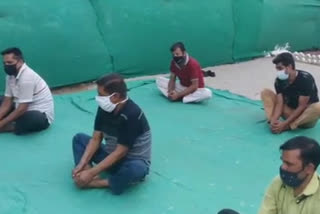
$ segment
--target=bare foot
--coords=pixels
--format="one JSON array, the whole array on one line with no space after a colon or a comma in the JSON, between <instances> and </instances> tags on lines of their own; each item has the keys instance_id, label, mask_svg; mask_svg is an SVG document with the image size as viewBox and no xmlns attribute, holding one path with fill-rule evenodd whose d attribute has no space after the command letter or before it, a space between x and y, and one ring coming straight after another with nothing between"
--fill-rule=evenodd
<instances>
[{"instance_id":1,"label":"bare foot","mask_svg":"<svg viewBox=\"0 0 320 214\"><path fill-rule=\"evenodd\" d=\"M15 130L15 127L13 123L11 123L7 125L0 129L0 133L14 132L13 131Z\"/></svg>"},{"instance_id":2,"label":"bare foot","mask_svg":"<svg viewBox=\"0 0 320 214\"><path fill-rule=\"evenodd\" d=\"M102 178L98 175L96 175L93 179L93 180L97 179L101 179Z\"/></svg>"},{"instance_id":3,"label":"bare foot","mask_svg":"<svg viewBox=\"0 0 320 214\"><path fill-rule=\"evenodd\" d=\"M109 183L107 179L95 178L97 179L92 180L91 182L87 184L85 188L105 188L109 187Z\"/></svg>"}]
</instances>

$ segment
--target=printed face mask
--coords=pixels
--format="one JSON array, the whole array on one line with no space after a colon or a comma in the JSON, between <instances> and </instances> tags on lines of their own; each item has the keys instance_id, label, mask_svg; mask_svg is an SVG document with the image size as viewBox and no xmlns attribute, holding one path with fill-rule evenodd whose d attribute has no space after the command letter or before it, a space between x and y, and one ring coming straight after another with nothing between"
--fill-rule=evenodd
<instances>
[{"instance_id":1,"label":"printed face mask","mask_svg":"<svg viewBox=\"0 0 320 214\"><path fill-rule=\"evenodd\" d=\"M280 167L280 176L284 184L288 185L286 186L294 187L292 188L298 187L304 182L305 178L304 179L300 179L298 176L298 175L302 170L298 172L295 173L284 170Z\"/></svg>"}]
</instances>

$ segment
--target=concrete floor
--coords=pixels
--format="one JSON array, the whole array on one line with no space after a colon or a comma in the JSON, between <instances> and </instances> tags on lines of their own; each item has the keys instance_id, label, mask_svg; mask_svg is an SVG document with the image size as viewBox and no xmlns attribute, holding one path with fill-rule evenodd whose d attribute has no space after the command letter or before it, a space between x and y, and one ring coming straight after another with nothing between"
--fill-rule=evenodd
<instances>
[{"instance_id":1,"label":"concrete floor","mask_svg":"<svg viewBox=\"0 0 320 214\"><path fill-rule=\"evenodd\" d=\"M270 56L265 58L260 58L253 60L241 63L224 65L212 67L204 68L204 70L211 70L216 72L216 77L212 78L210 77L206 78L206 85L215 89L227 90L235 94L241 95L249 98L255 100L260 100L260 92L265 88L269 88L273 89L274 87L275 76L276 72ZM90 83L85 83L78 85L60 88L60 89L53 90L54 94L59 94L72 93L87 90L94 89L96 84ZM315 65L296 62L296 68L310 72L314 77L320 87L320 65ZM165 75L157 75L155 76L147 76L129 79L125 81L143 80L148 79L153 79L159 76L167 76Z\"/></svg>"},{"instance_id":2,"label":"concrete floor","mask_svg":"<svg viewBox=\"0 0 320 214\"><path fill-rule=\"evenodd\" d=\"M56 95L66 94L70 93L74 93L82 91L91 90L96 88L96 84L93 82L90 82L86 83L82 83L69 86L61 87L53 89L52 88L52 93ZM161 75L145 76L139 77L127 79L125 80L126 82L138 80L149 80L154 79L159 76L168 76L168 74L159 74Z\"/></svg>"}]
</instances>

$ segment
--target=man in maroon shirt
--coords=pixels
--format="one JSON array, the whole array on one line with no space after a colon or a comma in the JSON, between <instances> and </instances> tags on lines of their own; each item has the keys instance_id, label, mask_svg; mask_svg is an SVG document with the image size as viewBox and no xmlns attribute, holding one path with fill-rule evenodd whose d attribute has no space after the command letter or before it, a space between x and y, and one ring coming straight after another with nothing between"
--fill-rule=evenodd
<instances>
[{"instance_id":1,"label":"man in maroon shirt","mask_svg":"<svg viewBox=\"0 0 320 214\"><path fill-rule=\"evenodd\" d=\"M183 43L179 42L173 45L170 50L171 50L173 57L171 64L170 70L171 70L170 80L166 78L162 77L157 78L156 82L159 89L162 93L172 101L182 100L184 103L199 102L212 98L212 91L204 87L204 78L202 70L200 64L196 60L189 56L187 52ZM180 82L176 82L176 78L177 76Z\"/></svg>"}]
</instances>

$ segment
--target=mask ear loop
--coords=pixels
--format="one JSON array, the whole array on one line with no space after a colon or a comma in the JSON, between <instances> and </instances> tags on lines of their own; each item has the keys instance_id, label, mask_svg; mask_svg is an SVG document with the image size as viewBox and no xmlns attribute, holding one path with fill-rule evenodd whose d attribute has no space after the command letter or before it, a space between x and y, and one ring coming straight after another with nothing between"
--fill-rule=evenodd
<instances>
[{"instance_id":1,"label":"mask ear loop","mask_svg":"<svg viewBox=\"0 0 320 214\"><path fill-rule=\"evenodd\" d=\"M122 101L118 103L122 103L126 102L129 98L128 96Z\"/></svg>"},{"instance_id":2,"label":"mask ear loop","mask_svg":"<svg viewBox=\"0 0 320 214\"><path fill-rule=\"evenodd\" d=\"M113 92L112 94L108 96L110 98L116 94L116 92Z\"/></svg>"},{"instance_id":3,"label":"mask ear loop","mask_svg":"<svg viewBox=\"0 0 320 214\"><path fill-rule=\"evenodd\" d=\"M127 96L125 100L121 101L124 102L128 101L129 97Z\"/></svg>"},{"instance_id":4,"label":"mask ear loop","mask_svg":"<svg viewBox=\"0 0 320 214\"><path fill-rule=\"evenodd\" d=\"M313 165L315 172L316 170L316 169L314 165L310 162L305 163L307 162L303 162L302 166L302 170L299 172L301 172L308 166L306 165L312 164L312 167Z\"/></svg>"},{"instance_id":5,"label":"mask ear loop","mask_svg":"<svg viewBox=\"0 0 320 214\"><path fill-rule=\"evenodd\" d=\"M296 173L298 174L305 170L305 169L308 164L311 164L309 163L303 163L302 165L302 169L298 172ZM303 180L305 180L308 175L307 174ZM299 204L301 201L305 199L304 197L302 200L300 200ZM298 202L298 201L297 200L297 202Z\"/></svg>"},{"instance_id":6,"label":"mask ear loop","mask_svg":"<svg viewBox=\"0 0 320 214\"><path fill-rule=\"evenodd\" d=\"M118 104L126 102L129 98L128 95L125 99L117 103L116 105L118 105ZM113 93L108 97L110 98L115 94L118 92L115 92Z\"/></svg>"}]
</instances>

